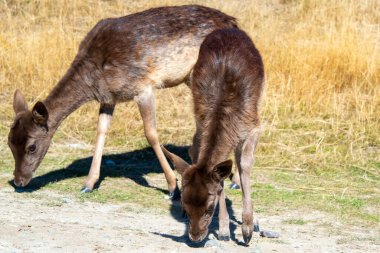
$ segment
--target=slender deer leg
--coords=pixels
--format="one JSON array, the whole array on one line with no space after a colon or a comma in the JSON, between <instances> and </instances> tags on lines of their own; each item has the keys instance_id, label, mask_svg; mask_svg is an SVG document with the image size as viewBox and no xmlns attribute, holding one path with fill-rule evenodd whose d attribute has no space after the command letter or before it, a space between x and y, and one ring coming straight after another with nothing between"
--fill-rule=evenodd
<instances>
[{"instance_id":1,"label":"slender deer leg","mask_svg":"<svg viewBox=\"0 0 380 253\"><path fill-rule=\"evenodd\" d=\"M176 177L167 160L160 146L159 139L156 128L155 104L155 100L153 92L150 86L137 96L135 98L139 108L143 123L145 135L149 143L152 147L157 157L164 172L168 185L169 192L169 196L172 200L180 198L180 193L177 184Z\"/></svg>"},{"instance_id":2,"label":"slender deer leg","mask_svg":"<svg viewBox=\"0 0 380 253\"><path fill-rule=\"evenodd\" d=\"M225 194L224 189L223 189L219 197L219 218L218 216L219 224L219 236L218 234L219 240L227 241L230 239L229 220L229 215L227 211L226 203L225 198Z\"/></svg>"},{"instance_id":3,"label":"slender deer leg","mask_svg":"<svg viewBox=\"0 0 380 253\"><path fill-rule=\"evenodd\" d=\"M115 105L107 105L101 104L99 113L96 144L92 162L88 176L85 182L85 186L82 190L82 193L86 193L92 191L96 182L98 181L100 174L100 169L102 157L103 150L107 131L110 125Z\"/></svg>"},{"instance_id":4,"label":"slender deer leg","mask_svg":"<svg viewBox=\"0 0 380 253\"><path fill-rule=\"evenodd\" d=\"M243 205L242 222L243 220L242 229L243 237L246 244L248 245L252 237L253 227L253 209L251 200L250 177L250 171L253 164L254 158L254 152L260 136L261 131L262 130L258 127L253 130L248 138L238 145L235 151L235 157L236 161L239 171L242 189Z\"/></svg>"}]
</instances>

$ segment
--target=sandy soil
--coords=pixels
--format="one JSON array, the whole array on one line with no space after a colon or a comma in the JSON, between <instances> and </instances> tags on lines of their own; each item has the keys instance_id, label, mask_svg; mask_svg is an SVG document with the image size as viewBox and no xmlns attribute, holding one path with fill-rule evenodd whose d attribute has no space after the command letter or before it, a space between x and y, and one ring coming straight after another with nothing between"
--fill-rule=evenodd
<instances>
[{"instance_id":1,"label":"sandy soil","mask_svg":"<svg viewBox=\"0 0 380 253\"><path fill-rule=\"evenodd\" d=\"M186 224L176 219L169 213L164 213L153 210L145 210L130 203L116 204L105 204L89 202L82 202L72 198L44 190L32 195L25 193L15 193L12 188L0 188L0 252L182 252L250 252L254 253L271 252L380 252L380 246L375 239L378 234L364 229L345 227L337 222L333 218L319 212L312 212L307 214L291 213L286 215L266 217L261 213L259 218L261 228L278 231L281 235L279 239L260 238L256 233L249 247L240 246L242 238L239 224L232 221L233 232L236 239L225 242L220 242L214 239L206 246L196 247L189 242L184 235ZM290 224L286 221L301 218L307 222L303 225ZM234 210L239 218L242 210Z\"/></svg>"}]
</instances>

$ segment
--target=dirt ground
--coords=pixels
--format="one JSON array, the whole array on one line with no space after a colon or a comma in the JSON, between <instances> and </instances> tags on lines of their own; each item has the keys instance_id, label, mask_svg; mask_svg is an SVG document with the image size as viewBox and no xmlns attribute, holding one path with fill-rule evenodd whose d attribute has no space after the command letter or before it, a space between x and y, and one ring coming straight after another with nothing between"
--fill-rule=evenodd
<instances>
[{"instance_id":1,"label":"dirt ground","mask_svg":"<svg viewBox=\"0 0 380 253\"><path fill-rule=\"evenodd\" d=\"M260 214L259 218L261 229L274 230L280 232L280 239L261 238L256 233L249 247L241 246L242 237L239 222L230 221L233 226L233 240L226 242L220 242L211 238L205 245L198 247L190 243L184 234L186 225L183 221L179 221L169 214L151 210L145 210L130 203L116 204L106 204L80 201L73 197L69 197L45 190L31 195L27 193L15 193L12 187L0 188L0 252L150 252L250 252L254 253L267 252L380 252L380 246L375 239L378 231L368 231L364 229L345 227L333 218L316 211L308 214L290 213L271 217ZM289 224L289 220L301 218L307 222L303 224ZM242 210L234 210L239 218Z\"/></svg>"}]
</instances>

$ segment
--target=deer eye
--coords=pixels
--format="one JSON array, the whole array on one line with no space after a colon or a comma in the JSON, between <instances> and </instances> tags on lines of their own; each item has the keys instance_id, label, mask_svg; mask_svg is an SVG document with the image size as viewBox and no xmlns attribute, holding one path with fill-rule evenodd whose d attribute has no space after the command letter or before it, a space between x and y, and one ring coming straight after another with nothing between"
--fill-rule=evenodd
<instances>
[{"instance_id":1,"label":"deer eye","mask_svg":"<svg viewBox=\"0 0 380 253\"><path fill-rule=\"evenodd\" d=\"M37 145L33 144L29 146L28 147L28 152L30 153L34 153L36 150L36 146Z\"/></svg>"}]
</instances>

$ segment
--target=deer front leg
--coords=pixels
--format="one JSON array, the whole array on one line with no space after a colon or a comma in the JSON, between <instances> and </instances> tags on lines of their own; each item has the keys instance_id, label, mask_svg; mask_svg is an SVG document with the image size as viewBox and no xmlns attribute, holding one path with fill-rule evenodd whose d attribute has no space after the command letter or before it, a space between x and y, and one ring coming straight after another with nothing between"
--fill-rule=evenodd
<instances>
[{"instance_id":1,"label":"deer front leg","mask_svg":"<svg viewBox=\"0 0 380 253\"><path fill-rule=\"evenodd\" d=\"M229 215L227 209L225 198L225 194L224 189L223 189L219 197L219 215L218 219L219 223L219 232L218 236L219 240L228 241L229 241L230 237L229 222Z\"/></svg>"},{"instance_id":2,"label":"deer front leg","mask_svg":"<svg viewBox=\"0 0 380 253\"><path fill-rule=\"evenodd\" d=\"M93 158L90 169L89 174L85 182L85 184L81 192L83 193L87 193L92 191L96 182L99 180L101 163L103 150L105 141L106 133L110 125L115 105L107 105L101 104L99 112L98 125L97 132L97 136Z\"/></svg>"},{"instance_id":3,"label":"deer front leg","mask_svg":"<svg viewBox=\"0 0 380 253\"><path fill-rule=\"evenodd\" d=\"M155 104L155 100L153 92L150 86L147 88L137 96L135 97L143 122L145 135L149 143L152 147L157 157L164 172L167 181L169 192L169 198L173 200L180 198L180 193L179 189L177 185L176 177L167 160L160 146L159 139L156 128Z\"/></svg>"},{"instance_id":4,"label":"deer front leg","mask_svg":"<svg viewBox=\"0 0 380 253\"><path fill-rule=\"evenodd\" d=\"M245 244L248 245L252 237L253 227L253 209L251 199L250 173L253 164L254 158L254 152L259 139L260 133L260 128L258 127L253 130L248 138L244 141L238 145L235 151L235 157L239 172L240 176L242 190L243 204L242 222L243 221L242 227L242 231Z\"/></svg>"}]
</instances>

